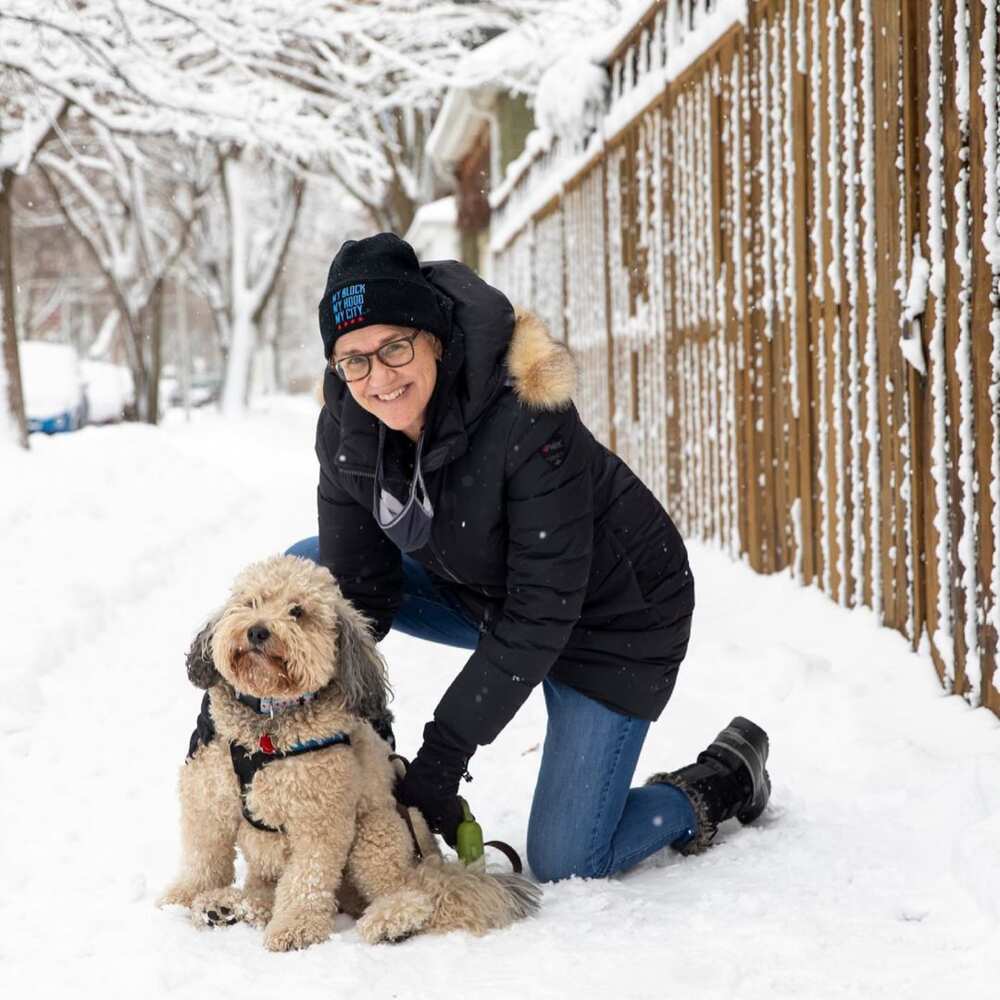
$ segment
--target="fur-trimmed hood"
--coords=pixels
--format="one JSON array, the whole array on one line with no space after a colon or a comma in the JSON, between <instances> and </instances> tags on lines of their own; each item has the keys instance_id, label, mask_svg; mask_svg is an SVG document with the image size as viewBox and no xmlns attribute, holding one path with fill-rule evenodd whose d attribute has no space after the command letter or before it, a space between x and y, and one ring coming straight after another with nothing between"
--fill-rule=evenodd
<instances>
[{"instance_id":1,"label":"fur-trimmed hood","mask_svg":"<svg viewBox=\"0 0 1000 1000\"><path fill-rule=\"evenodd\" d=\"M560 410L569 405L575 392L576 380L575 362L568 348L554 339L541 319L529 311L518 309L515 314L515 322L505 362L515 394L524 405L541 410Z\"/></svg>"}]
</instances>

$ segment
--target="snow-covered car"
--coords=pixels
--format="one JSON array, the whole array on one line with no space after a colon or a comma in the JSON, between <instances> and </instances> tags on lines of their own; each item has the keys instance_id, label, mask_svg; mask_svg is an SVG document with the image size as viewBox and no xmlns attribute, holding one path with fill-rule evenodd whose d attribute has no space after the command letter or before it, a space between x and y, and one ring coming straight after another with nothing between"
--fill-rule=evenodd
<instances>
[{"instance_id":1,"label":"snow-covered car","mask_svg":"<svg viewBox=\"0 0 1000 1000\"><path fill-rule=\"evenodd\" d=\"M79 429L87 421L87 401L84 377L74 348L68 345L28 340L19 345L21 373L29 432L57 433Z\"/></svg>"},{"instance_id":2,"label":"snow-covered car","mask_svg":"<svg viewBox=\"0 0 1000 1000\"><path fill-rule=\"evenodd\" d=\"M190 406L199 407L218 402L221 394L222 379L220 375L204 373L192 375L188 389L189 396L188 401ZM171 407L181 407L185 403L183 383L172 375L161 380L161 399L165 399Z\"/></svg>"},{"instance_id":3,"label":"snow-covered car","mask_svg":"<svg viewBox=\"0 0 1000 1000\"><path fill-rule=\"evenodd\" d=\"M134 409L136 400L132 375L126 367L108 362L85 360L81 366L86 388L89 422L97 424L119 421L127 417Z\"/></svg>"}]
</instances>

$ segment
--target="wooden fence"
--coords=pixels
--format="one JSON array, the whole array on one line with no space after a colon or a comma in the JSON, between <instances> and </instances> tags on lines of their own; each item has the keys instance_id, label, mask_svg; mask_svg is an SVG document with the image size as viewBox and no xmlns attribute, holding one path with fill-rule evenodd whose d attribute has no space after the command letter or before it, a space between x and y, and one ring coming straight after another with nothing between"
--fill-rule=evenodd
<instances>
[{"instance_id":1,"label":"wooden fence","mask_svg":"<svg viewBox=\"0 0 1000 1000\"><path fill-rule=\"evenodd\" d=\"M998 164L998 0L748 0L745 14L685 68L680 55L726 0L659 0L637 24L608 60L612 83L603 141L571 156L553 142L494 198L494 276L516 301L532 304L576 351L583 375L578 404L591 429L645 478L689 537L714 540L761 572L789 571L846 606L864 604L930 654L946 687L1000 713L1000 691L993 685L1000 618L1000 168Z\"/></svg>"}]
</instances>

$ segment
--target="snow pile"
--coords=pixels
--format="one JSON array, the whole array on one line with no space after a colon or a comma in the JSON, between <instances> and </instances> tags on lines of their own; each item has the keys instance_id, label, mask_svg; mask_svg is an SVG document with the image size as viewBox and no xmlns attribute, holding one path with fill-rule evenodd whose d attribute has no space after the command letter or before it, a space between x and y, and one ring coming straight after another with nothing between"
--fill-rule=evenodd
<instances>
[{"instance_id":1,"label":"snow pile","mask_svg":"<svg viewBox=\"0 0 1000 1000\"><path fill-rule=\"evenodd\" d=\"M19 353L26 414L30 417L42 419L78 409L82 403L84 382L76 352L72 346L38 341L24 341L19 344Z\"/></svg>"},{"instance_id":2,"label":"snow pile","mask_svg":"<svg viewBox=\"0 0 1000 1000\"><path fill-rule=\"evenodd\" d=\"M911 277L903 307L902 320L904 324L904 330L900 340L901 350L907 361L922 375L926 375L926 367L921 340L919 319L925 312L929 287L930 273L930 263L921 254L919 240L914 242Z\"/></svg>"},{"instance_id":3,"label":"snow pile","mask_svg":"<svg viewBox=\"0 0 1000 1000\"><path fill-rule=\"evenodd\" d=\"M152 901L173 875L179 851L176 779L200 696L185 680L182 656L195 629L222 599L236 570L315 530L314 404L276 399L241 422L198 410L190 424L172 413L162 428L121 425L33 441L33 454L5 457L0 519L4 529L5 690L0 716L8 750L2 759L5 815L0 850L8 863L0 907L0 959L9 996L200 998L209 995L294 996L299 1000L354 994L422 1000L460 992L482 999L624 996L631 998L959 997L980 1000L995 995L1000 925L1000 790L1000 722L940 692L932 668L866 610L847 611L785 577L761 578L713 549L691 546L699 596L690 651L664 719L651 730L637 776L687 763L735 713L760 720L772 737L773 807L754 828L726 824L711 852L691 859L669 852L619 879L549 885L538 919L480 939L418 937L397 947L367 947L343 917L333 940L298 954L265 953L259 932L244 926L199 933L180 911L156 911ZM486 831L521 850L544 729L544 702L537 690L495 743L473 758L467 794ZM400 751L412 756L426 719L464 660L464 653L390 634L383 647L391 667Z\"/></svg>"},{"instance_id":4,"label":"snow pile","mask_svg":"<svg viewBox=\"0 0 1000 1000\"><path fill-rule=\"evenodd\" d=\"M126 367L107 362L84 360L81 365L86 388L88 407L88 420L93 423L101 423L122 419L125 410L136 402L132 375Z\"/></svg>"},{"instance_id":5,"label":"snow pile","mask_svg":"<svg viewBox=\"0 0 1000 1000\"><path fill-rule=\"evenodd\" d=\"M458 86L464 89L500 82L515 89L525 86L529 87L538 77L546 63L546 54L540 37L529 25L503 32L464 55L456 65L454 75Z\"/></svg>"},{"instance_id":6,"label":"snow pile","mask_svg":"<svg viewBox=\"0 0 1000 1000\"><path fill-rule=\"evenodd\" d=\"M540 128L560 138L568 149L577 149L582 147L591 133L597 129L603 117L609 83L606 70L581 53L577 52L565 56L552 65L541 78L535 104L535 118Z\"/></svg>"}]
</instances>

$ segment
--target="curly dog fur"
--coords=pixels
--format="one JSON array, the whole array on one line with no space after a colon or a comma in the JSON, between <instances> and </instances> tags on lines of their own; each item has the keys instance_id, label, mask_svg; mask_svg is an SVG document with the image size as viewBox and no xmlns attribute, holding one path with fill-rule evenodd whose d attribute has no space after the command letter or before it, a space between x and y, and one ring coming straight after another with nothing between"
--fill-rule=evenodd
<instances>
[{"instance_id":1,"label":"curly dog fur","mask_svg":"<svg viewBox=\"0 0 1000 1000\"><path fill-rule=\"evenodd\" d=\"M338 908L359 917L357 930L368 943L400 940L418 932L443 932L460 929L479 934L530 914L538 907L538 888L513 876L495 877L443 859L423 818L415 809L409 813L423 859L418 860L405 818L398 812L393 790L397 775L387 746L366 719L385 715L388 687L385 667L362 616L345 600L328 570L298 557L279 556L250 566L236 580L228 602L201 632L188 658L188 674L197 685L210 688L210 709L218 738L199 747L180 772L182 872L159 902L187 906L198 924L227 924L241 920L264 929L264 945L276 952L305 947L329 937ZM278 752L340 732L351 741L270 762L255 775L245 801L251 815L277 832L258 830L246 818L229 745L256 749L265 735ZM290 702L269 717L239 701L236 693ZM248 874L243 887L233 886L236 846L245 856Z\"/></svg>"}]
</instances>

